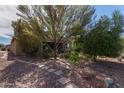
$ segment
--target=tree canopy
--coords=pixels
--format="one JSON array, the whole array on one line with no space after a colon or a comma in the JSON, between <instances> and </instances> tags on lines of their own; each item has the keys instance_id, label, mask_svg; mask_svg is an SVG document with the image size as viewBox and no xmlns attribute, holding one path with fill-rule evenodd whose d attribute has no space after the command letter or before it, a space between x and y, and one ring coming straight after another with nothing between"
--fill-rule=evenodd
<instances>
[{"instance_id":1,"label":"tree canopy","mask_svg":"<svg viewBox=\"0 0 124 93\"><path fill-rule=\"evenodd\" d=\"M40 41L47 41L54 42L54 50L52 50L56 53L54 53L55 57L57 52L58 46L58 45L60 42L64 44L70 40L73 36L75 36L80 33L85 26L90 23L93 15L95 11L94 7L92 6L68 6L48 5L43 6L39 5L30 6L24 5L19 5L17 8L19 11L20 12L16 14L21 17L19 18L22 19L26 25L26 29L27 29L36 35L40 38Z\"/></svg>"},{"instance_id":2,"label":"tree canopy","mask_svg":"<svg viewBox=\"0 0 124 93\"><path fill-rule=\"evenodd\" d=\"M122 49L122 45L120 40L120 36L123 31L122 28L123 30L124 22L124 18L122 14L117 10L115 10L112 15L112 18L110 18L107 16L102 16L95 25L93 29L90 30L92 31L89 31L84 39L83 46L84 44L83 48L85 53L90 55L97 56L108 56L113 57L118 56L120 52Z\"/></svg>"}]
</instances>

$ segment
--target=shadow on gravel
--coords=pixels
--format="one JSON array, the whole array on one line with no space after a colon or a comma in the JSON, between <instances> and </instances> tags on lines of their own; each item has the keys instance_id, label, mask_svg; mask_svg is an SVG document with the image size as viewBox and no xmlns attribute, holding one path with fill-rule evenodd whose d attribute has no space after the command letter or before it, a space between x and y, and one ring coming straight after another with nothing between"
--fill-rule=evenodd
<instances>
[{"instance_id":1,"label":"shadow on gravel","mask_svg":"<svg viewBox=\"0 0 124 93\"><path fill-rule=\"evenodd\" d=\"M100 73L106 74L108 76L114 79L116 83L117 82L120 83L121 86L124 86L124 63L120 63L108 61L98 60L100 61L90 64L90 66L91 68Z\"/></svg>"},{"instance_id":2,"label":"shadow on gravel","mask_svg":"<svg viewBox=\"0 0 124 93\"><path fill-rule=\"evenodd\" d=\"M17 62L15 62L13 63L8 66L3 70L0 72L1 73L0 78L0 82L3 81L1 82L15 83L15 81L21 79L21 77L22 77L31 72L35 70L36 68L37 67L33 65L29 65L24 63Z\"/></svg>"}]
</instances>

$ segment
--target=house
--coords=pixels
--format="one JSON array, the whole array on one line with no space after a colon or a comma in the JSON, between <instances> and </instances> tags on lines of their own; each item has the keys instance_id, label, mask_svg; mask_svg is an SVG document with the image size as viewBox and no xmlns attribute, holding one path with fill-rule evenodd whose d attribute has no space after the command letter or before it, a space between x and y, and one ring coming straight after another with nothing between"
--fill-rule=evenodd
<instances>
[{"instance_id":1,"label":"house","mask_svg":"<svg viewBox=\"0 0 124 93\"><path fill-rule=\"evenodd\" d=\"M13 37L11 41L10 51L15 55L24 55L24 53L23 53L21 48L16 38L17 37Z\"/></svg>"},{"instance_id":2,"label":"house","mask_svg":"<svg viewBox=\"0 0 124 93\"><path fill-rule=\"evenodd\" d=\"M16 37L13 37L11 41L10 51L15 55L25 55L21 48L21 46L20 46L18 41ZM54 49L54 44L56 43L48 41L44 41L42 44L42 51L48 48L52 49ZM58 45L58 51L57 49L58 53L63 53L66 47L64 46L67 46L62 44L64 43L60 43L56 45ZM49 46L50 47L48 47L48 46Z\"/></svg>"},{"instance_id":3,"label":"house","mask_svg":"<svg viewBox=\"0 0 124 93\"><path fill-rule=\"evenodd\" d=\"M61 43L57 43L57 49L58 53L63 53L65 49L66 44L65 46L64 44L60 42ZM54 47L55 43L53 42L43 42L43 48L44 50L47 46L47 44L50 49L54 49Z\"/></svg>"}]
</instances>

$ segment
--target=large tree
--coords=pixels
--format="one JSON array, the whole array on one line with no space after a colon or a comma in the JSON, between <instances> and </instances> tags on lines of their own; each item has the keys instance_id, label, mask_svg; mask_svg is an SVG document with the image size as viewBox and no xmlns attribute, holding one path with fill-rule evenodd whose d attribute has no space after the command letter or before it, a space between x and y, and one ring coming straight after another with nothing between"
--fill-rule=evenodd
<instances>
[{"instance_id":1,"label":"large tree","mask_svg":"<svg viewBox=\"0 0 124 93\"><path fill-rule=\"evenodd\" d=\"M114 57L118 56L120 52L122 49L121 41L120 40L120 36L123 31L124 22L124 18L122 14L118 11L117 10L113 12L112 17L113 18L110 18L106 16L102 16L95 25L93 29L90 29L92 30L88 32L84 39L83 46L84 51L85 53L93 56L94 57L94 61L96 56L105 56Z\"/></svg>"},{"instance_id":2,"label":"large tree","mask_svg":"<svg viewBox=\"0 0 124 93\"><path fill-rule=\"evenodd\" d=\"M54 48L53 50L54 54L54 58L56 59L58 47L59 47L59 43L61 43L65 44L73 37L79 34L79 33L86 25L90 23L92 16L93 15L95 11L94 7L90 6L64 6L50 5L42 6L36 5L34 6L20 5L16 8L20 11L19 12L17 15L19 15L23 21L24 20L29 26L28 30L29 29L33 32L38 35L41 40L41 41L45 41L43 40L54 42Z\"/></svg>"}]
</instances>

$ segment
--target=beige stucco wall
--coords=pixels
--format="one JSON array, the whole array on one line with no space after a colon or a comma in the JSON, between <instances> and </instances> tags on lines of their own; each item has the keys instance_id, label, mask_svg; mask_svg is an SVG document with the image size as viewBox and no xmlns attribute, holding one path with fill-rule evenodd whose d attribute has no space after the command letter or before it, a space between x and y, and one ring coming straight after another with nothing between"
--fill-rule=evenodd
<instances>
[{"instance_id":1,"label":"beige stucco wall","mask_svg":"<svg viewBox=\"0 0 124 93\"><path fill-rule=\"evenodd\" d=\"M24 53L23 53L19 44L17 41L18 40L14 40L11 45L11 52L16 55L24 55Z\"/></svg>"}]
</instances>

